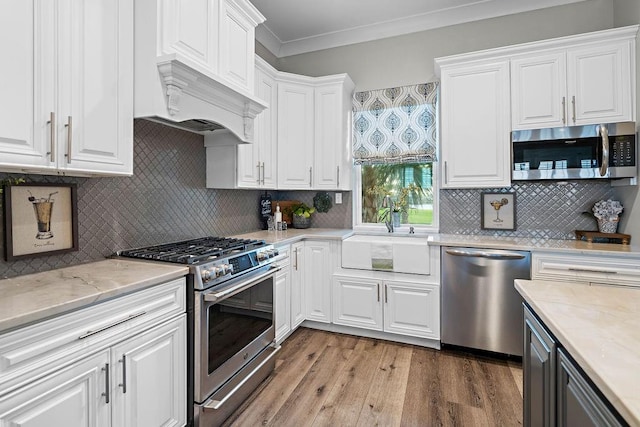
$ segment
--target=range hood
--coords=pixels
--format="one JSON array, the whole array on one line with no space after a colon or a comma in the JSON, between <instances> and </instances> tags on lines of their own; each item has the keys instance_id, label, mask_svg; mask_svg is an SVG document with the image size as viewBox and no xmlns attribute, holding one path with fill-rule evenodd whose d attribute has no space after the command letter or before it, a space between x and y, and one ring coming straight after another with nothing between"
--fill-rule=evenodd
<instances>
[{"instance_id":1,"label":"range hood","mask_svg":"<svg viewBox=\"0 0 640 427\"><path fill-rule=\"evenodd\" d=\"M216 133L225 132L227 143L231 135L239 143L252 143L254 136L254 120L259 113L268 107L266 103L253 95L254 75L254 27L265 19L248 0L214 0L207 2L169 2L154 0L137 0L135 8L134 105L134 116L216 138Z\"/></svg>"},{"instance_id":2,"label":"range hood","mask_svg":"<svg viewBox=\"0 0 640 427\"><path fill-rule=\"evenodd\" d=\"M254 118L268 106L265 102L253 96L240 88L234 88L230 83L202 70L198 70L198 66L177 54L157 58L157 79L154 90L147 83L145 90L152 89L153 93L147 93L144 100L138 102L137 97L140 92L136 87L136 118L144 118L178 128L202 134L209 134L218 130L227 129L238 138L238 143L253 143Z\"/></svg>"}]
</instances>

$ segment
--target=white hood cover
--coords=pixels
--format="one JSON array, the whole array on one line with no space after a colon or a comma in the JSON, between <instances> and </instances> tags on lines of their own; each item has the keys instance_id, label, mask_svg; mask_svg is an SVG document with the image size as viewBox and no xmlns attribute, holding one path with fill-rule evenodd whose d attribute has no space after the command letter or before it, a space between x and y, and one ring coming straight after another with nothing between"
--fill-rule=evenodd
<instances>
[{"instance_id":1,"label":"white hood cover","mask_svg":"<svg viewBox=\"0 0 640 427\"><path fill-rule=\"evenodd\" d=\"M170 55L158 61L157 65L166 103L156 116L150 116L146 118L191 131L201 133L225 128L229 130L242 142L253 142L254 124L254 118L268 106L265 102L238 89L233 88L210 76L202 73L174 55Z\"/></svg>"}]
</instances>

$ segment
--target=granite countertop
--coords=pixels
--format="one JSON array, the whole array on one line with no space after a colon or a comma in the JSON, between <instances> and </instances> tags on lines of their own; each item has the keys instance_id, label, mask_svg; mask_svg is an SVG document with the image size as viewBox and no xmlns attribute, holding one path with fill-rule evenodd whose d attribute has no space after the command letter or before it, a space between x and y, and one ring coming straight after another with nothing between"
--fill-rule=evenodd
<instances>
[{"instance_id":1,"label":"granite countertop","mask_svg":"<svg viewBox=\"0 0 640 427\"><path fill-rule=\"evenodd\" d=\"M610 402L631 425L640 425L640 395L638 386L640 379L640 289L601 285L591 286L586 284L543 281L516 280L515 285L517 290Z\"/></svg>"},{"instance_id":2,"label":"granite countertop","mask_svg":"<svg viewBox=\"0 0 640 427\"><path fill-rule=\"evenodd\" d=\"M498 249L529 250L539 252L560 252L575 253L597 255L608 255L638 257L640 256L640 245L635 244L629 245L602 243L590 243L585 241L525 238L497 237L474 235L435 234L429 237L429 243L432 245L445 246L461 246L494 249Z\"/></svg>"},{"instance_id":3,"label":"granite countertop","mask_svg":"<svg viewBox=\"0 0 640 427\"><path fill-rule=\"evenodd\" d=\"M0 280L0 333L21 326L93 304L117 296L184 276L188 273L188 268L184 266L117 259L106 260Z\"/></svg>"}]
</instances>

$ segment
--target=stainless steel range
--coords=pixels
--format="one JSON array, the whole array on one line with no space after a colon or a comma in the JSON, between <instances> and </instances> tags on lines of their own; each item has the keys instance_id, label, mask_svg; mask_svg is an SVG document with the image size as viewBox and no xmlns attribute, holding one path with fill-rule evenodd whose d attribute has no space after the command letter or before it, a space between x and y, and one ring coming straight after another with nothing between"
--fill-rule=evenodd
<instances>
[{"instance_id":1,"label":"stainless steel range","mask_svg":"<svg viewBox=\"0 0 640 427\"><path fill-rule=\"evenodd\" d=\"M187 279L189 336L188 406L193 408L189 425L210 427L222 423L275 368L275 340L273 292L275 273L280 269L277 265L278 251L264 241L232 238L206 237L191 240L121 251L120 256L164 262L188 264L191 271Z\"/></svg>"}]
</instances>

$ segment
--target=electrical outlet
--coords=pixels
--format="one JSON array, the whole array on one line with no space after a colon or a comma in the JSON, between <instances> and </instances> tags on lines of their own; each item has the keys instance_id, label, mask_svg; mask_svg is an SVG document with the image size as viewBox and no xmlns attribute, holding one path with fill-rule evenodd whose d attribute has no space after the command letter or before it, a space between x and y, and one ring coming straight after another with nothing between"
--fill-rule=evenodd
<instances>
[{"instance_id":1,"label":"electrical outlet","mask_svg":"<svg viewBox=\"0 0 640 427\"><path fill-rule=\"evenodd\" d=\"M335 204L342 204L342 193L335 193Z\"/></svg>"}]
</instances>

